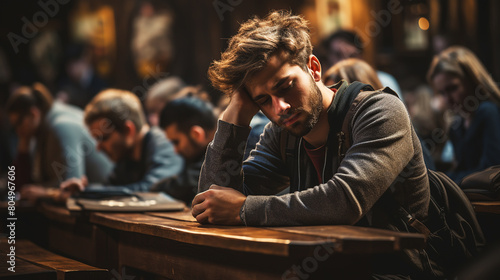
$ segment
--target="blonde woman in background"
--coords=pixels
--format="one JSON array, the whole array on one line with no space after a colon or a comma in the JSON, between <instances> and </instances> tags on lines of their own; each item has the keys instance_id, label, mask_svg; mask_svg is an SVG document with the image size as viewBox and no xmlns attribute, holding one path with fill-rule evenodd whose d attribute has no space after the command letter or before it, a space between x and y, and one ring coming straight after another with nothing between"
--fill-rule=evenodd
<instances>
[{"instance_id":1,"label":"blonde woman in background","mask_svg":"<svg viewBox=\"0 0 500 280\"><path fill-rule=\"evenodd\" d=\"M500 114L500 90L497 85L477 57L466 47L452 46L434 57L427 75L428 82L433 88L436 94L441 95L446 104L455 114L449 130L449 137L453 145L455 156L455 166L448 174L452 179L459 183L465 176L491 166L500 164Z\"/></svg>"}]
</instances>

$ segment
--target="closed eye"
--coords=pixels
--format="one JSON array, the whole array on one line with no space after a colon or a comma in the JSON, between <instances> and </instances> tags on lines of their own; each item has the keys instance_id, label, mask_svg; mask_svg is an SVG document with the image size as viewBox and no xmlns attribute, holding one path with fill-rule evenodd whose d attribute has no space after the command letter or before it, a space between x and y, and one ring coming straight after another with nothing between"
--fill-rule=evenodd
<instances>
[{"instance_id":1,"label":"closed eye","mask_svg":"<svg viewBox=\"0 0 500 280\"><path fill-rule=\"evenodd\" d=\"M289 80L291 81L281 88L281 91L287 91L292 88L294 87L294 80Z\"/></svg>"},{"instance_id":2,"label":"closed eye","mask_svg":"<svg viewBox=\"0 0 500 280\"><path fill-rule=\"evenodd\" d=\"M283 78L281 83L281 87L274 89L275 91L276 89L275 95L277 96L281 96L294 87L295 83L293 79L292 79L287 82L283 82L290 77L286 77L284 80ZM271 101L271 97L267 94L265 95L261 95L254 99L255 103L260 106L263 106L267 104Z\"/></svg>"},{"instance_id":3,"label":"closed eye","mask_svg":"<svg viewBox=\"0 0 500 280\"><path fill-rule=\"evenodd\" d=\"M262 106L268 103L271 99L269 96L270 95L265 95L267 96L264 96L255 101L258 105Z\"/></svg>"}]
</instances>

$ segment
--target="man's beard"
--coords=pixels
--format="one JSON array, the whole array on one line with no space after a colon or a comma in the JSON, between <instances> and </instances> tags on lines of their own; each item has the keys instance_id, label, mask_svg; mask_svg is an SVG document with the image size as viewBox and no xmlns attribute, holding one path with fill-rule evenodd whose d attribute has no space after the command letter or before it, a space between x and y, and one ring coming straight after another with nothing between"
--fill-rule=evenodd
<instances>
[{"instance_id":1,"label":"man's beard","mask_svg":"<svg viewBox=\"0 0 500 280\"><path fill-rule=\"evenodd\" d=\"M117 162L131 160L133 159L134 149L134 147L127 147L127 146L124 139L119 139L122 141L116 142L114 143L111 148L111 154L108 154L108 156L112 161L116 163Z\"/></svg>"},{"instance_id":2,"label":"man's beard","mask_svg":"<svg viewBox=\"0 0 500 280\"><path fill-rule=\"evenodd\" d=\"M187 163L192 163L200 160L204 155L206 150L206 146L197 142L192 138L188 135L188 141L190 142L190 146L192 150L192 154L184 154L182 155Z\"/></svg>"},{"instance_id":3,"label":"man's beard","mask_svg":"<svg viewBox=\"0 0 500 280\"><path fill-rule=\"evenodd\" d=\"M311 91L310 98L308 104L310 108L308 112L304 105L298 108L291 111L287 116L290 116L296 113L306 114L306 117L304 121L298 121L293 124L289 127L284 128L291 134L297 137L301 137L308 134L317 123L319 121L319 117L321 113L323 108L322 101L322 96L321 92L319 88L316 84L311 77L310 93Z\"/></svg>"}]
</instances>

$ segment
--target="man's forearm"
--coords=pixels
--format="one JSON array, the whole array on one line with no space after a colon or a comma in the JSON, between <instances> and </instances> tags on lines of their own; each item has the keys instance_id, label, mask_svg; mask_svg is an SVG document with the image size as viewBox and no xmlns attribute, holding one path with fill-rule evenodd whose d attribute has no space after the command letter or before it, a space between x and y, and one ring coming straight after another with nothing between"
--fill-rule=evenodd
<instances>
[{"instance_id":1,"label":"man's forearm","mask_svg":"<svg viewBox=\"0 0 500 280\"><path fill-rule=\"evenodd\" d=\"M242 110L236 106L231 106L230 104L222 114L220 120L233 124L240 126L247 127L250 123L253 117L253 115L242 113Z\"/></svg>"},{"instance_id":2,"label":"man's forearm","mask_svg":"<svg viewBox=\"0 0 500 280\"><path fill-rule=\"evenodd\" d=\"M223 113L220 119L226 122L240 126L247 127L250 123L253 117L259 110L258 106L254 102L251 98L249 94L244 88L245 87L240 87L240 89L236 90L231 97L231 100L225 111Z\"/></svg>"},{"instance_id":3,"label":"man's forearm","mask_svg":"<svg viewBox=\"0 0 500 280\"><path fill-rule=\"evenodd\" d=\"M243 127L222 121L219 121L218 128L213 141L208 145L205 161L202 167L198 187L198 192L202 192L206 190L213 184L233 188L241 192L243 188L243 180L242 163L247 139L250 131L250 127Z\"/></svg>"}]
</instances>

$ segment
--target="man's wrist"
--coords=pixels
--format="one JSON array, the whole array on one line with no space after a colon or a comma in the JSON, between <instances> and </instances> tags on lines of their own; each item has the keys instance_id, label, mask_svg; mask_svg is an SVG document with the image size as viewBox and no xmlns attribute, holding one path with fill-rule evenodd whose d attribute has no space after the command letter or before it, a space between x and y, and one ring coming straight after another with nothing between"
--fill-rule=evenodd
<instances>
[{"instance_id":1,"label":"man's wrist","mask_svg":"<svg viewBox=\"0 0 500 280\"><path fill-rule=\"evenodd\" d=\"M222 120L228 123L229 123L244 127L249 125L253 117L253 115L243 113L244 110L239 109L235 106L228 106L228 107L223 113L221 119Z\"/></svg>"},{"instance_id":2,"label":"man's wrist","mask_svg":"<svg viewBox=\"0 0 500 280\"><path fill-rule=\"evenodd\" d=\"M239 215L241 223L246 226L245 215L245 206L246 198L245 201L242 205L239 212Z\"/></svg>"}]
</instances>

